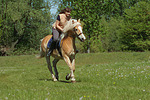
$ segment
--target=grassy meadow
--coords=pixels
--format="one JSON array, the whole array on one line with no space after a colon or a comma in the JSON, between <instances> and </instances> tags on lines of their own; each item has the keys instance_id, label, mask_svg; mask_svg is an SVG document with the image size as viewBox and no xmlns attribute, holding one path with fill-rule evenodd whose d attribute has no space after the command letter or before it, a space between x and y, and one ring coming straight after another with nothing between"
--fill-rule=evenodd
<instances>
[{"instance_id":1,"label":"grassy meadow","mask_svg":"<svg viewBox=\"0 0 150 100\"><path fill-rule=\"evenodd\" d=\"M35 55L13 56L4 57L0 57L0 100L149 100L150 96L150 52L115 52L113 53L102 53L80 54L76 54L76 72L75 70L76 83L71 83L70 80L68 81L65 80L65 76L70 72L69 68L64 61L60 61L57 66L59 74L59 82L53 82L49 71L46 62L45 58L39 59L35 59Z\"/></svg>"}]
</instances>

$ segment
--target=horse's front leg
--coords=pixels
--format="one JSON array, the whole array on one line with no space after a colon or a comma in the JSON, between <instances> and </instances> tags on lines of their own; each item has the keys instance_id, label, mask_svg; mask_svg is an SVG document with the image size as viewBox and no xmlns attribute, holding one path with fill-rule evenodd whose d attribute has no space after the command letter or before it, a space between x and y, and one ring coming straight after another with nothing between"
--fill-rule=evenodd
<instances>
[{"instance_id":1,"label":"horse's front leg","mask_svg":"<svg viewBox=\"0 0 150 100\"><path fill-rule=\"evenodd\" d=\"M75 72L75 58L73 58L72 61L73 72Z\"/></svg>"},{"instance_id":2,"label":"horse's front leg","mask_svg":"<svg viewBox=\"0 0 150 100\"><path fill-rule=\"evenodd\" d=\"M46 56L46 60L47 62L48 68L52 76L53 80L53 81L57 81L57 80L54 75L52 69L52 67L50 61L50 56Z\"/></svg>"},{"instance_id":3,"label":"horse's front leg","mask_svg":"<svg viewBox=\"0 0 150 100\"><path fill-rule=\"evenodd\" d=\"M68 79L69 81L70 77L72 82L76 82L75 79L74 73L75 69L75 66L72 66L76 64L74 64L75 63L75 59L71 59L67 56L65 56L64 59L68 66L69 66L71 73L66 76L67 81ZM73 62L73 64L71 63Z\"/></svg>"},{"instance_id":4,"label":"horse's front leg","mask_svg":"<svg viewBox=\"0 0 150 100\"><path fill-rule=\"evenodd\" d=\"M75 71L75 59L71 59L73 71L74 74ZM71 73L70 73L66 76L66 80L69 80L71 77Z\"/></svg>"}]
</instances>

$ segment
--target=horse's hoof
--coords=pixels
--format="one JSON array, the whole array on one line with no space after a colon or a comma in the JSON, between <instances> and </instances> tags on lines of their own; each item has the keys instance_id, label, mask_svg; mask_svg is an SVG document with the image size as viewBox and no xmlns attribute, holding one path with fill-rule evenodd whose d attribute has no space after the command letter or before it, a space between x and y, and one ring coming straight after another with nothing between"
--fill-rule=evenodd
<instances>
[{"instance_id":1,"label":"horse's hoof","mask_svg":"<svg viewBox=\"0 0 150 100\"><path fill-rule=\"evenodd\" d=\"M76 81L71 81L72 83L76 83Z\"/></svg>"},{"instance_id":2,"label":"horse's hoof","mask_svg":"<svg viewBox=\"0 0 150 100\"><path fill-rule=\"evenodd\" d=\"M57 79L52 80L55 82L57 82Z\"/></svg>"},{"instance_id":3,"label":"horse's hoof","mask_svg":"<svg viewBox=\"0 0 150 100\"><path fill-rule=\"evenodd\" d=\"M66 80L69 80L71 78L69 73L66 77Z\"/></svg>"}]
</instances>

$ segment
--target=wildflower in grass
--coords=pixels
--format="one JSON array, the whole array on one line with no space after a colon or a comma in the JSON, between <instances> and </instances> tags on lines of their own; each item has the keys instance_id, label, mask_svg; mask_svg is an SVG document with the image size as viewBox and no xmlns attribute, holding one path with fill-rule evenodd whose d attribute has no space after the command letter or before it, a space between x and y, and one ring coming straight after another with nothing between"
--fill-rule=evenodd
<instances>
[{"instance_id":1,"label":"wildflower in grass","mask_svg":"<svg viewBox=\"0 0 150 100\"><path fill-rule=\"evenodd\" d=\"M117 82L113 82L114 86L116 83Z\"/></svg>"},{"instance_id":2,"label":"wildflower in grass","mask_svg":"<svg viewBox=\"0 0 150 100\"><path fill-rule=\"evenodd\" d=\"M47 100L48 100L48 98L44 99Z\"/></svg>"},{"instance_id":3,"label":"wildflower in grass","mask_svg":"<svg viewBox=\"0 0 150 100\"><path fill-rule=\"evenodd\" d=\"M84 99L83 98L83 96L78 99L80 100Z\"/></svg>"},{"instance_id":4,"label":"wildflower in grass","mask_svg":"<svg viewBox=\"0 0 150 100\"><path fill-rule=\"evenodd\" d=\"M51 94L49 93L48 91L47 95Z\"/></svg>"},{"instance_id":5,"label":"wildflower in grass","mask_svg":"<svg viewBox=\"0 0 150 100\"><path fill-rule=\"evenodd\" d=\"M141 71L142 74L144 71Z\"/></svg>"}]
</instances>

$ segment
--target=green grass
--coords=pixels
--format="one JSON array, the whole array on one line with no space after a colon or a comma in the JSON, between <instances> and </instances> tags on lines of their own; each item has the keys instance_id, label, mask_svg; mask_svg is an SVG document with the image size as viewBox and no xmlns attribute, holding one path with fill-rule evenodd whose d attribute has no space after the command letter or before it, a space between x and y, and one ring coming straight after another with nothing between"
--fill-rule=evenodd
<instances>
[{"instance_id":1,"label":"green grass","mask_svg":"<svg viewBox=\"0 0 150 100\"><path fill-rule=\"evenodd\" d=\"M36 59L34 55L4 57L0 57L0 100L58 100L148 100L150 97L150 52L143 52L139 53L137 52L123 53L120 52L116 53L105 53L77 54L76 59L76 70L75 75L77 82L73 83L65 80L65 76L70 73L69 68L64 61L60 61L57 66L59 74L59 82L53 82L49 71L48 70L45 58L40 59Z\"/></svg>"}]
</instances>

